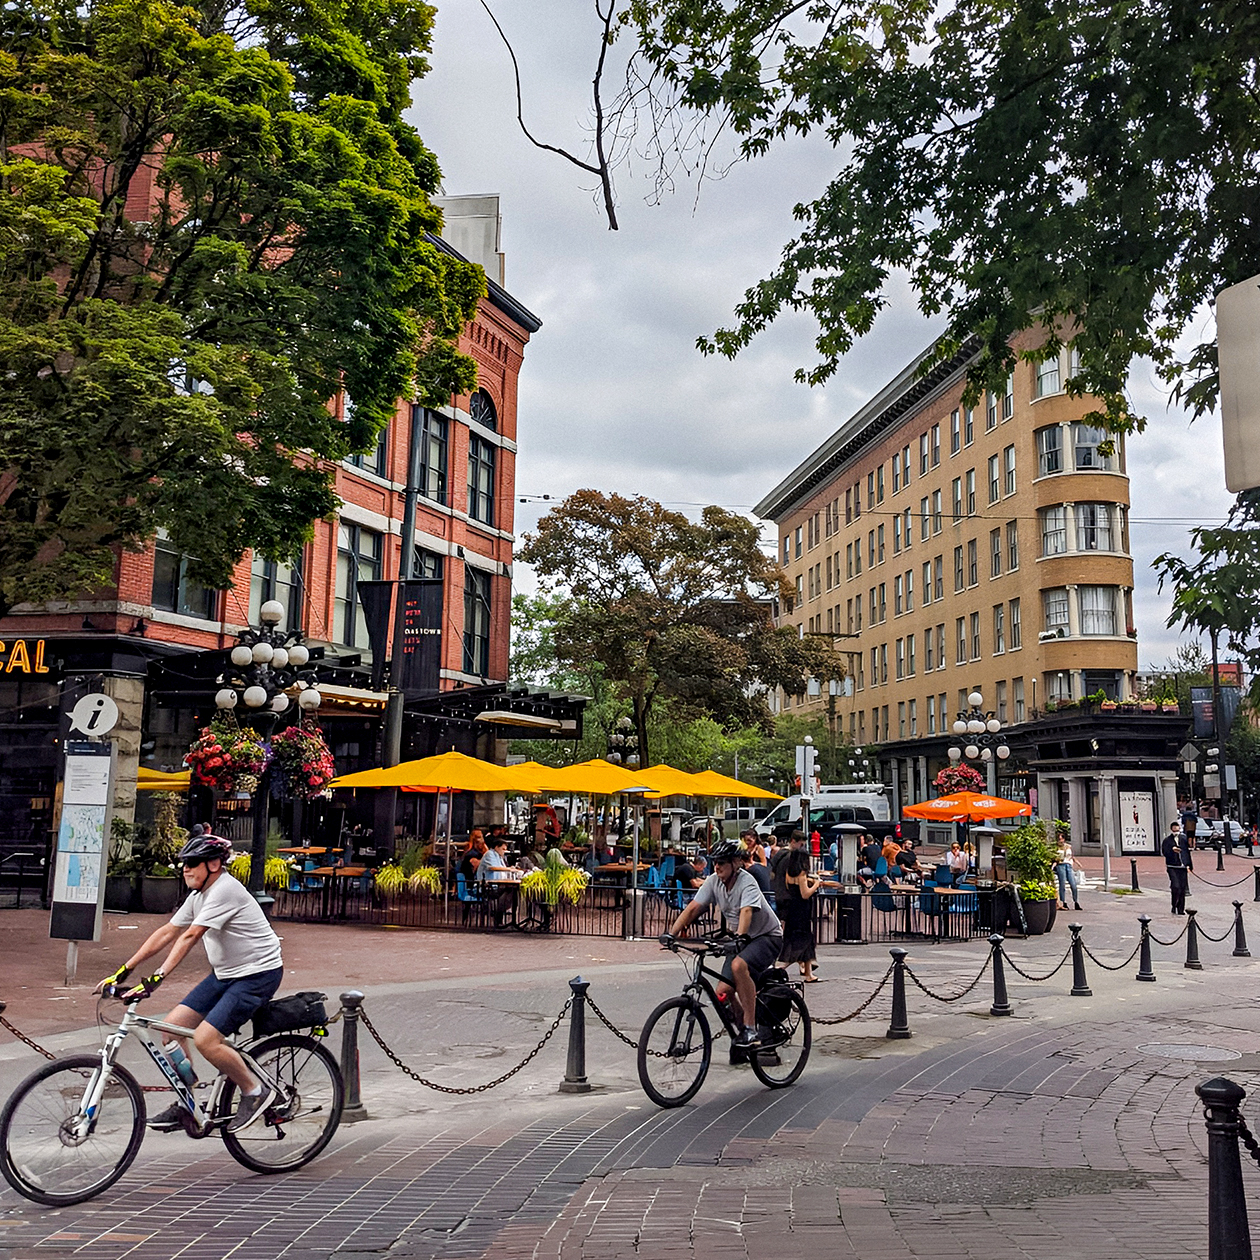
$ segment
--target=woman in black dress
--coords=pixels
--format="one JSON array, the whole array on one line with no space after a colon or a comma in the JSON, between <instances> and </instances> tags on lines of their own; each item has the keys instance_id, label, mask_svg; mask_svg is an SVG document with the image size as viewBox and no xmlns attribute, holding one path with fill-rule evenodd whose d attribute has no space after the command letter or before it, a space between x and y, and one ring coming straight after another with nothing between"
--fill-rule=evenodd
<instances>
[{"instance_id":1,"label":"woman in black dress","mask_svg":"<svg viewBox=\"0 0 1260 1260\"><path fill-rule=\"evenodd\" d=\"M816 982L818 978L812 973L816 955L810 901L821 885L820 881L810 875L810 856L804 849L793 849L786 861L785 880L788 896L780 909L784 933L780 962L787 963L797 962L805 982Z\"/></svg>"}]
</instances>

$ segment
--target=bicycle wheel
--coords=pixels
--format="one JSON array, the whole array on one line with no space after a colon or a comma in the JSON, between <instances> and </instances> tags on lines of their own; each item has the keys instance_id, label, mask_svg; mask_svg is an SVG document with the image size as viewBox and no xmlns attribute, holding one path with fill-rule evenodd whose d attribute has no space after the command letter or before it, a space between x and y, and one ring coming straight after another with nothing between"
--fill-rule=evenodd
<instances>
[{"instance_id":1,"label":"bicycle wheel","mask_svg":"<svg viewBox=\"0 0 1260 1260\"><path fill-rule=\"evenodd\" d=\"M668 1108L684 1105L700 1089L711 1063L712 1037L708 1022L699 1003L684 996L664 1001L656 1007L645 1024L638 1043L637 1060L639 1078L647 1096L659 1106Z\"/></svg>"},{"instance_id":2,"label":"bicycle wheel","mask_svg":"<svg viewBox=\"0 0 1260 1260\"><path fill-rule=\"evenodd\" d=\"M54 1060L27 1077L17 1088L0 1113L0 1170L10 1185L26 1198L55 1207L80 1203L104 1191L124 1173L137 1156L145 1132L146 1106L139 1084L126 1069L114 1065L96 1114L83 1133L75 1132L82 1098L89 1083L102 1066L99 1056L83 1055Z\"/></svg>"},{"instance_id":3,"label":"bicycle wheel","mask_svg":"<svg viewBox=\"0 0 1260 1260\"><path fill-rule=\"evenodd\" d=\"M809 1057L812 1041L812 1026L810 1017L802 995L793 988L784 993L775 994L776 1002L780 1004L775 1023L762 1030L763 1048L750 1053L750 1063L757 1078L769 1088L782 1088L793 1084L802 1073Z\"/></svg>"},{"instance_id":4,"label":"bicycle wheel","mask_svg":"<svg viewBox=\"0 0 1260 1260\"><path fill-rule=\"evenodd\" d=\"M247 1053L270 1078L280 1084L280 1093L258 1121L238 1134L220 1130L229 1153L243 1165L262 1174L298 1169L317 1157L332 1139L340 1121L343 1104L343 1083L337 1063L329 1051L314 1038L298 1034L280 1034L247 1049ZM236 1106L237 1088L229 1083L222 1096L218 1116L232 1115Z\"/></svg>"}]
</instances>

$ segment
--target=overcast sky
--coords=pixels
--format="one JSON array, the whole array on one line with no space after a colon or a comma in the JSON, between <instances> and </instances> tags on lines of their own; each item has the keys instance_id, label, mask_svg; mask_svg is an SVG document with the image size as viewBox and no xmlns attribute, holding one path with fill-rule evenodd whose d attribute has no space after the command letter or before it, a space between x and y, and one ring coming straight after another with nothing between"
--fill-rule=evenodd
<instances>
[{"instance_id":1,"label":"overcast sky","mask_svg":"<svg viewBox=\"0 0 1260 1260\"><path fill-rule=\"evenodd\" d=\"M793 383L794 368L814 363L812 320L784 318L734 361L701 357L695 338L725 324L746 287L769 272L793 229L792 206L819 193L836 167L835 155L822 142L796 142L701 187L683 185L659 205L649 204L651 184L642 170L618 172L621 231L611 232L582 172L528 144L516 124L510 60L478 0L440 0L432 72L414 88L413 120L442 163L447 194L500 193L507 288L544 321L528 351L520 383L517 497L550 494L554 501L581 487L644 494L685 511L712 502L745 512L931 341L935 328L918 314L908 289L899 285L873 333L858 345L824 389ZM1219 419L1197 421L1171 410L1151 369L1143 364L1132 375L1133 402L1152 422L1128 447L1140 668L1163 664L1176 646L1176 635L1164 626L1169 601L1156 592L1150 562L1163 550L1186 550L1189 526L1221 521L1233 499L1224 488ZM581 152L596 45L592 6L579 0L491 0L522 64L526 123L541 140ZM549 505L532 501L516 504L517 535L527 532ZM530 588L530 576L518 565L518 588Z\"/></svg>"}]
</instances>

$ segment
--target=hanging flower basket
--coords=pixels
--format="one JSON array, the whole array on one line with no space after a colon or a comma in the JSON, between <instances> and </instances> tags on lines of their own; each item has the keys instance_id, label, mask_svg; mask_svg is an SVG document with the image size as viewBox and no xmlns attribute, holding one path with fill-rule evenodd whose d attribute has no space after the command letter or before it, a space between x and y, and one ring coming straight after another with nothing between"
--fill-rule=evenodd
<instances>
[{"instance_id":1,"label":"hanging flower basket","mask_svg":"<svg viewBox=\"0 0 1260 1260\"><path fill-rule=\"evenodd\" d=\"M986 792L986 785L983 776L971 766L960 765L943 768L933 780L933 787L943 794L950 794L963 791L981 793Z\"/></svg>"},{"instance_id":2,"label":"hanging flower basket","mask_svg":"<svg viewBox=\"0 0 1260 1260\"><path fill-rule=\"evenodd\" d=\"M321 794L336 774L335 762L318 725L303 725L299 723L279 732L271 738L271 748L276 769L279 773L282 794L289 798L310 800Z\"/></svg>"},{"instance_id":3,"label":"hanging flower basket","mask_svg":"<svg viewBox=\"0 0 1260 1260\"><path fill-rule=\"evenodd\" d=\"M234 717L225 718L216 717L200 734L185 756L185 761L198 781L226 794L254 791L268 763L269 755L266 745L255 731L237 726Z\"/></svg>"}]
</instances>

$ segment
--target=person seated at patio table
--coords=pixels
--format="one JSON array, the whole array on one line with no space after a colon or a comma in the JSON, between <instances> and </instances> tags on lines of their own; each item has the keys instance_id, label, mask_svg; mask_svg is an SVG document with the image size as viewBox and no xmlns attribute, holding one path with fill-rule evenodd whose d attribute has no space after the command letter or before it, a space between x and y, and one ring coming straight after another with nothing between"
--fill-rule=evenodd
<instances>
[{"instance_id":1,"label":"person seated at patio table","mask_svg":"<svg viewBox=\"0 0 1260 1260\"><path fill-rule=\"evenodd\" d=\"M968 840L963 843L962 848L963 852L967 858L968 866L967 868L968 874L972 874L976 871L977 865L977 857L975 848L972 841Z\"/></svg>"},{"instance_id":2,"label":"person seated at patio table","mask_svg":"<svg viewBox=\"0 0 1260 1260\"><path fill-rule=\"evenodd\" d=\"M521 869L525 871L539 870L545 867L547 858L543 851L543 847L539 837L535 836L530 838L526 846L526 851L522 853L518 863ZM558 848L553 851L560 855L562 862L563 857Z\"/></svg>"},{"instance_id":3,"label":"person seated at patio table","mask_svg":"<svg viewBox=\"0 0 1260 1260\"><path fill-rule=\"evenodd\" d=\"M739 852L736 859L742 869L746 870L754 878L763 894L769 896L774 890L770 870L766 865L755 862L752 857L752 846L749 842L748 837L755 839L755 833L747 832L741 839Z\"/></svg>"},{"instance_id":4,"label":"person seated at patio table","mask_svg":"<svg viewBox=\"0 0 1260 1260\"><path fill-rule=\"evenodd\" d=\"M900 851L897 855L896 862L904 878L914 877L921 878L924 873L919 861L911 839L906 839L903 843Z\"/></svg>"},{"instance_id":5,"label":"person seated at patio table","mask_svg":"<svg viewBox=\"0 0 1260 1260\"><path fill-rule=\"evenodd\" d=\"M901 845L891 836L887 836L881 849L881 853L889 867L890 871L896 864L897 857L901 850Z\"/></svg>"},{"instance_id":6,"label":"person seated at patio table","mask_svg":"<svg viewBox=\"0 0 1260 1260\"><path fill-rule=\"evenodd\" d=\"M968 859L961 846L960 842L956 840L951 843L950 851L943 857L944 864L948 865L953 880L956 884L968 871Z\"/></svg>"},{"instance_id":7,"label":"person seated at patio table","mask_svg":"<svg viewBox=\"0 0 1260 1260\"><path fill-rule=\"evenodd\" d=\"M859 881L864 887L870 887L876 877L875 873L879 861L882 856L882 846L868 833L863 833L859 854L860 865L856 873Z\"/></svg>"},{"instance_id":8,"label":"person seated at patio table","mask_svg":"<svg viewBox=\"0 0 1260 1260\"><path fill-rule=\"evenodd\" d=\"M706 858L702 855L698 855L686 861L676 863L673 878L675 886L682 890L693 890L699 888L708 874Z\"/></svg>"},{"instance_id":9,"label":"person seated at patio table","mask_svg":"<svg viewBox=\"0 0 1260 1260\"><path fill-rule=\"evenodd\" d=\"M482 900L491 904L495 927L501 926L506 908L506 899L510 896L511 891L509 887L487 888L486 884L503 884L509 880L509 869L505 855L507 836L491 834L477 870L476 881L479 887Z\"/></svg>"},{"instance_id":10,"label":"person seated at patio table","mask_svg":"<svg viewBox=\"0 0 1260 1260\"><path fill-rule=\"evenodd\" d=\"M600 867L613 862L615 858L606 838L596 839L592 850L586 857L585 865L588 872L594 873Z\"/></svg>"},{"instance_id":11,"label":"person seated at patio table","mask_svg":"<svg viewBox=\"0 0 1260 1260\"><path fill-rule=\"evenodd\" d=\"M473 829L458 868L459 872L464 875L466 882L471 883L476 880L479 865L487 849L482 832L478 829Z\"/></svg>"}]
</instances>

